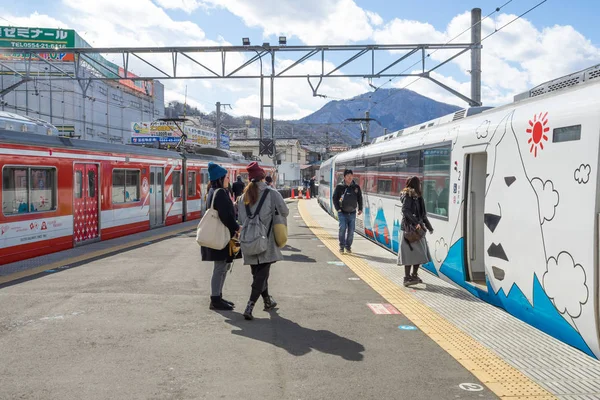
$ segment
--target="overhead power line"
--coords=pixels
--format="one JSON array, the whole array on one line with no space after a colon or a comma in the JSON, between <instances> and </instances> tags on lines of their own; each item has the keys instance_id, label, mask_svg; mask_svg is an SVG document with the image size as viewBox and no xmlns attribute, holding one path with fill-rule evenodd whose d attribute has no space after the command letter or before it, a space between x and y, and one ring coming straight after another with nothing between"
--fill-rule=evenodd
<instances>
[{"instance_id":1,"label":"overhead power line","mask_svg":"<svg viewBox=\"0 0 600 400\"><path fill-rule=\"evenodd\" d=\"M537 8L548 1L544 0L537 4L513 19L495 30L483 38L477 43L473 44L480 44L487 39L497 33L517 20L521 18ZM375 104L371 109L382 103L388 99L399 92L393 92L387 97L380 101L375 103ZM399 90L405 89L423 78L424 77L418 77L418 78L404 86ZM497 9L480 21L482 21L487 18L494 13L498 11L503 7L511 2L512 0L500 7L496 8ZM466 30L472 29L473 26L478 25L476 24ZM463 33L467 31L463 31L459 36L463 34ZM401 74L407 71L405 69ZM437 49L431 53L432 55ZM413 67L411 66L409 69Z\"/></svg>"}]
</instances>

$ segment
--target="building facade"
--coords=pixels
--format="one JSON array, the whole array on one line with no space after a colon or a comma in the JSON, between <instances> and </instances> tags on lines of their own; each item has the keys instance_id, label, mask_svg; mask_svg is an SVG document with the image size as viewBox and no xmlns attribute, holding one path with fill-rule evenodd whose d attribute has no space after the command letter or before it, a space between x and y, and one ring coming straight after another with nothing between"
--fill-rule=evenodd
<instances>
[{"instance_id":1,"label":"building facade","mask_svg":"<svg viewBox=\"0 0 600 400\"><path fill-rule=\"evenodd\" d=\"M286 186L290 187L299 186L302 182L302 177L301 172L302 168L307 162L307 151L301 145L299 140L295 139L284 139L275 141L277 155L276 156L276 162L278 174L278 186L282 187ZM230 150L240 153L249 161L254 160L259 160L265 163L274 163L273 159L265 155L259 155L259 139L249 139L247 140L232 140L230 144Z\"/></svg>"},{"instance_id":2,"label":"building facade","mask_svg":"<svg viewBox=\"0 0 600 400\"><path fill-rule=\"evenodd\" d=\"M82 62L78 76L84 79L94 76L116 78L111 81L94 81L86 88L87 81L67 80L57 79L75 75L75 65L73 53L66 53L68 47L91 47L75 31L66 29L24 28L0 27L0 47L15 47L14 53L0 56L0 88L5 89L21 81L29 69L30 80L18 86L4 95L0 104L1 110L45 120L56 126L62 135L77 137L87 140L122 143L130 143L132 122L153 120L164 116L164 87L159 81L134 81L117 78L125 76L123 68L93 53L86 62ZM45 45L63 52L40 54L47 62L37 61L25 62L23 55L18 53L18 48L28 47L45 48ZM128 76L134 75L128 72Z\"/></svg>"}]
</instances>

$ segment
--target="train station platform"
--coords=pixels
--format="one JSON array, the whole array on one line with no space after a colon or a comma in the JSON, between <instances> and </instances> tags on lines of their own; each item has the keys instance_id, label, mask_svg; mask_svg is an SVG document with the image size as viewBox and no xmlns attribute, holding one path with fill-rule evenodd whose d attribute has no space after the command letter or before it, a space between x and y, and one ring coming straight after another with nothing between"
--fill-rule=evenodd
<instances>
[{"instance_id":1,"label":"train station platform","mask_svg":"<svg viewBox=\"0 0 600 400\"><path fill-rule=\"evenodd\" d=\"M560 342L427 273L420 274L425 283L408 289L402 286L403 269L396 266L394 254L356 235L352 255L337 254L337 222L323 211L313 199L289 203L289 241L283 252L285 260L271 267L270 291L280 305L276 311L266 312L257 304L254 321L245 321L242 313L250 292L250 269L237 260L225 283L224 296L236 303L236 310L217 312L208 309L212 263L201 262L195 238L195 222L81 247L37 260L0 267L0 347L2 351L0 398L89 399L579 399L600 399L600 362Z\"/></svg>"}]
</instances>

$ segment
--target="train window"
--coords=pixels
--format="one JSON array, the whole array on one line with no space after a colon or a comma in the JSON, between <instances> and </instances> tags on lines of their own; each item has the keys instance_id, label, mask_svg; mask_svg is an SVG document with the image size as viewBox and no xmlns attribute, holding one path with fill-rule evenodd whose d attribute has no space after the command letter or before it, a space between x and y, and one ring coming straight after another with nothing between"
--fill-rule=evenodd
<instances>
[{"instance_id":1,"label":"train window","mask_svg":"<svg viewBox=\"0 0 600 400\"><path fill-rule=\"evenodd\" d=\"M78 198L82 198L82 172L80 171L76 171L75 174L74 197L80 199Z\"/></svg>"},{"instance_id":2,"label":"train window","mask_svg":"<svg viewBox=\"0 0 600 400\"><path fill-rule=\"evenodd\" d=\"M377 182L377 193L380 194L387 195L391 195L392 186L392 182L391 179L379 179Z\"/></svg>"},{"instance_id":3,"label":"train window","mask_svg":"<svg viewBox=\"0 0 600 400\"><path fill-rule=\"evenodd\" d=\"M423 151L423 159L424 169L422 187L423 195L428 213L445 217L448 217L450 190L451 151L449 147L438 147L440 148L427 149Z\"/></svg>"},{"instance_id":4,"label":"train window","mask_svg":"<svg viewBox=\"0 0 600 400\"><path fill-rule=\"evenodd\" d=\"M173 186L173 197L176 198L180 198L181 196L181 172L176 170L173 174L172 182Z\"/></svg>"},{"instance_id":5,"label":"train window","mask_svg":"<svg viewBox=\"0 0 600 400\"><path fill-rule=\"evenodd\" d=\"M113 169L112 196L113 203L122 203L135 202L139 201L140 187L140 170Z\"/></svg>"},{"instance_id":6,"label":"train window","mask_svg":"<svg viewBox=\"0 0 600 400\"><path fill-rule=\"evenodd\" d=\"M88 171L88 197L93 198L95 197L96 183L95 175L95 171Z\"/></svg>"},{"instance_id":7,"label":"train window","mask_svg":"<svg viewBox=\"0 0 600 400\"><path fill-rule=\"evenodd\" d=\"M555 128L553 131L553 142L560 142L573 141L580 140L581 136L581 125L575 125L573 126ZM533 134L535 137L535 128ZM542 131L539 133L543 135Z\"/></svg>"},{"instance_id":8,"label":"train window","mask_svg":"<svg viewBox=\"0 0 600 400\"><path fill-rule=\"evenodd\" d=\"M188 196L195 196L196 194L196 184L197 186L196 177L196 172L188 172L188 187L187 192Z\"/></svg>"},{"instance_id":9,"label":"train window","mask_svg":"<svg viewBox=\"0 0 600 400\"><path fill-rule=\"evenodd\" d=\"M19 214L33 212L43 212L56 210L56 168L8 167L3 168L3 214L8 215Z\"/></svg>"},{"instance_id":10,"label":"train window","mask_svg":"<svg viewBox=\"0 0 600 400\"><path fill-rule=\"evenodd\" d=\"M30 168L30 210L35 211L50 211L56 208L54 202L56 187L55 180L56 170L53 168Z\"/></svg>"},{"instance_id":11,"label":"train window","mask_svg":"<svg viewBox=\"0 0 600 400\"><path fill-rule=\"evenodd\" d=\"M397 194L399 195L406 185L406 181L415 175L421 179L423 178L423 168L421 151L411 151L409 152L403 152L396 154L396 170L398 181L396 188Z\"/></svg>"}]
</instances>

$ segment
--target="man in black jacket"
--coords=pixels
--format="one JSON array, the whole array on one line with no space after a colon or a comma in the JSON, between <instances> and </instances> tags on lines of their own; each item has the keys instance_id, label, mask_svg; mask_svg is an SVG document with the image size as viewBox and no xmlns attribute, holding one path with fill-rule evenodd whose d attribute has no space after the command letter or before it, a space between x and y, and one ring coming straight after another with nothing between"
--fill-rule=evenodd
<instances>
[{"instance_id":1,"label":"man in black jacket","mask_svg":"<svg viewBox=\"0 0 600 400\"><path fill-rule=\"evenodd\" d=\"M346 169L344 172L344 178L343 182L337 185L333 195L333 204L338 213L339 223L339 244L340 248L339 252L343 254L345 249L347 253L351 253L351 246L353 241L353 237L355 229L356 213L358 207L358 215L362 214L363 205L361 188L353 180L353 174L352 170Z\"/></svg>"},{"instance_id":2,"label":"man in black jacket","mask_svg":"<svg viewBox=\"0 0 600 400\"><path fill-rule=\"evenodd\" d=\"M245 186L242 180L242 176L238 175L237 180L234 184L233 182L232 188L236 201L243 193Z\"/></svg>"}]
</instances>

